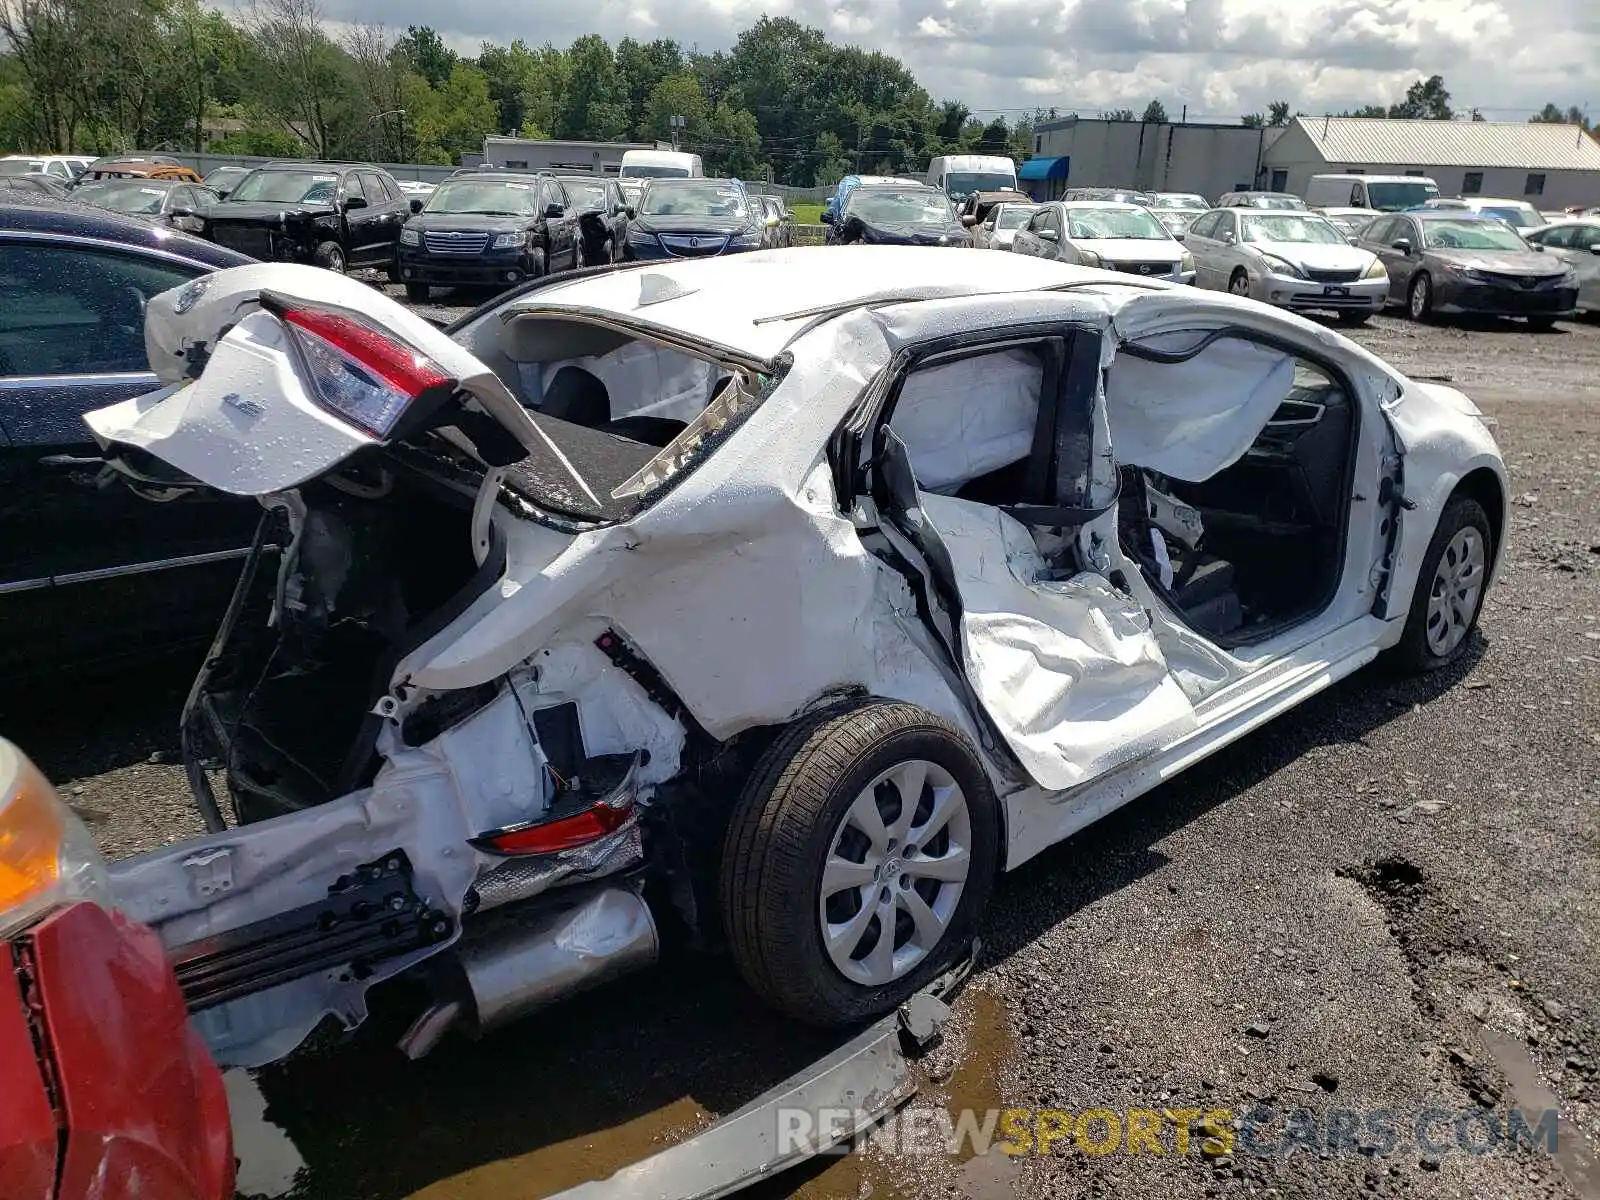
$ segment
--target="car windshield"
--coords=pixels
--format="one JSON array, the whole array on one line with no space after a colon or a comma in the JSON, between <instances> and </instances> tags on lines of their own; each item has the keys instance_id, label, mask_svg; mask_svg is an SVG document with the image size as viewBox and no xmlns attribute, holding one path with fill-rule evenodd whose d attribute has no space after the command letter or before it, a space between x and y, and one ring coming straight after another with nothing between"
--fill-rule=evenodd
<instances>
[{"instance_id":1,"label":"car windshield","mask_svg":"<svg viewBox=\"0 0 1600 1200\"><path fill-rule=\"evenodd\" d=\"M1527 245L1516 231L1496 220L1465 220L1445 219L1421 222L1424 244L1427 248L1481 250L1525 250Z\"/></svg>"},{"instance_id":2,"label":"car windshield","mask_svg":"<svg viewBox=\"0 0 1600 1200\"><path fill-rule=\"evenodd\" d=\"M1019 229L1026 224L1035 209L1022 206L1006 206L1000 209L996 223L997 228L1005 230Z\"/></svg>"},{"instance_id":3,"label":"car windshield","mask_svg":"<svg viewBox=\"0 0 1600 1200\"><path fill-rule=\"evenodd\" d=\"M19 175L43 172L44 164L36 160L0 159L0 174L9 175Z\"/></svg>"},{"instance_id":4,"label":"car windshield","mask_svg":"<svg viewBox=\"0 0 1600 1200\"><path fill-rule=\"evenodd\" d=\"M952 172L945 176L944 189L954 199L963 200L977 191L989 191L1014 190L1016 186L1015 172Z\"/></svg>"},{"instance_id":5,"label":"car windshield","mask_svg":"<svg viewBox=\"0 0 1600 1200\"><path fill-rule=\"evenodd\" d=\"M637 165L623 165L620 171L620 177L625 178L652 179L667 179L690 178L689 168L677 166Z\"/></svg>"},{"instance_id":6,"label":"car windshield","mask_svg":"<svg viewBox=\"0 0 1600 1200\"><path fill-rule=\"evenodd\" d=\"M77 190L76 197L97 206L124 213L138 215L155 215L161 212L168 189L160 186L131 181L108 181L89 184Z\"/></svg>"},{"instance_id":7,"label":"car windshield","mask_svg":"<svg viewBox=\"0 0 1600 1200\"><path fill-rule=\"evenodd\" d=\"M1332 244L1346 243L1349 237L1323 217L1308 213L1273 212L1248 214L1243 217L1243 241L1253 243L1273 243L1278 242Z\"/></svg>"},{"instance_id":8,"label":"car windshield","mask_svg":"<svg viewBox=\"0 0 1600 1200\"><path fill-rule=\"evenodd\" d=\"M209 186L220 183L224 185L243 178L250 173L248 168L223 166L214 170L206 176L204 182Z\"/></svg>"},{"instance_id":9,"label":"car windshield","mask_svg":"<svg viewBox=\"0 0 1600 1200\"><path fill-rule=\"evenodd\" d=\"M306 170L257 170L243 180L228 197L229 201L279 203L332 203L337 187L336 174Z\"/></svg>"},{"instance_id":10,"label":"car windshield","mask_svg":"<svg viewBox=\"0 0 1600 1200\"><path fill-rule=\"evenodd\" d=\"M846 207L847 216L858 217L868 224L889 225L916 225L943 227L950 225L955 219L952 207L944 195L931 191L899 191L882 188L860 188L853 193Z\"/></svg>"},{"instance_id":11,"label":"car windshield","mask_svg":"<svg viewBox=\"0 0 1600 1200\"><path fill-rule=\"evenodd\" d=\"M535 213L536 185L525 181L491 181L465 180L443 183L429 196L422 211L431 213L522 216Z\"/></svg>"},{"instance_id":12,"label":"car windshield","mask_svg":"<svg viewBox=\"0 0 1600 1200\"><path fill-rule=\"evenodd\" d=\"M738 188L727 183L703 180L685 181L656 182L646 190L640 210L642 216L678 216L747 219L747 212L745 201Z\"/></svg>"},{"instance_id":13,"label":"car windshield","mask_svg":"<svg viewBox=\"0 0 1600 1200\"><path fill-rule=\"evenodd\" d=\"M1504 206L1485 206L1480 210L1484 215L1496 218L1518 229L1531 229L1547 223L1541 214L1530 206L1518 205L1506 205Z\"/></svg>"},{"instance_id":14,"label":"car windshield","mask_svg":"<svg viewBox=\"0 0 1600 1200\"><path fill-rule=\"evenodd\" d=\"M1206 206L1204 198L1196 194L1168 194L1154 197L1151 203L1153 207L1167 209L1197 209L1204 210Z\"/></svg>"},{"instance_id":15,"label":"car windshield","mask_svg":"<svg viewBox=\"0 0 1600 1200\"><path fill-rule=\"evenodd\" d=\"M574 180L562 180L571 204L575 211L605 210L607 205L605 184L597 182L592 183Z\"/></svg>"},{"instance_id":16,"label":"car windshield","mask_svg":"<svg viewBox=\"0 0 1600 1200\"><path fill-rule=\"evenodd\" d=\"M1160 222L1171 232L1184 232L1206 210L1194 209L1164 209L1155 213Z\"/></svg>"},{"instance_id":17,"label":"car windshield","mask_svg":"<svg viewBox=\"0 0 1600 1200\"><path fill-rule=\"evenodd\" d=\"M1368 199L1371 207L1378 211L1397 212L1420 205L1437 196L1438 190L1435 185L1422 181L1412 182L1368 182L1367 187Z\"/></svg>"},{"instance_id":18,"label":"car windshield","mask_svg":"<svg viewBox=\"0 0 1600 1200\"><path fill-rule=\"evenodd\" d=\"M1282 210L1299 210L1305 208L1305 204L1296 197L1284 196L1257 195L1249 198L1248 203L1250 207Z\"/></svg>"},{"instance_id":19,"label":"car windshield","mask_svg":"<svg viewBox=\"0 0 1600 1200\"><path fill-rule=\"evenodd\" d=\"M1149 240L1170 240L1170 234L1148 209L1130 207L1125 209L1084 209L1067 211L1067 231L1070 238L1089 240L1118 239Z\"/></svg>"}]
</instances>

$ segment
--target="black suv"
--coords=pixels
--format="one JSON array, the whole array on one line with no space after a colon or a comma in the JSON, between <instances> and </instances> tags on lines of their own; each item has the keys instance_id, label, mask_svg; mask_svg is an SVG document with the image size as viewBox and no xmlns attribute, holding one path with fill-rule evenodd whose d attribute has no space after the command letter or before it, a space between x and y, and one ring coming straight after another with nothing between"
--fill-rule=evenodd
<instances>
[{"instance_id":1,"label":"black suv","mask_svg":"<svg viewBox=\"0 0 1600 1200\"><path fill-rule=\"evenodd\" d=\"M205 211L204 237L264 261L287 261L309 263L341 272L352 267L381 266L392 270L395 246L407 213L406 201L396 181L386 172L365 164L275 162L262 166L238 182L225 199Z\"/></svg>"},{"instance_id":2,"label":"black suv","mask_svg":"<svg viewBox=\"0 0 1600 1200\"><path fill-rule=\"evenodd\" d=\"M582 243L579 220L559 179L545 173L516 173L498 170L452 175L427 197L410 200L413 216L405 222L396 251L395 274L405 285L409 299L426 300L432 285L505 287L558 270L582 266Z\"/></svg>"},{"instance_id":3,"label":"black suv","mask_svg":"<svg viewBox=\"0 0 1600 1200\"><path fill-rule=\"evenodd\" d=\"M617 262L626 256L628 222L633 212L624 199L616 180L590 174L586 175L562 175L558 177L568 196L570 209L579 219L582 245L583 265L592 265Z\"/></svg>"}]
</instances>

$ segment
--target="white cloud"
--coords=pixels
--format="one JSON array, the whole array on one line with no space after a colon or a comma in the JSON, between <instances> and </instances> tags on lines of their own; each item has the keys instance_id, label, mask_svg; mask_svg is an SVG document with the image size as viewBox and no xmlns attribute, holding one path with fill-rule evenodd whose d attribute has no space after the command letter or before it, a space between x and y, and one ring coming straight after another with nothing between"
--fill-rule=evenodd
<instances>
[{"instance_id":1,"label":"white cloud","mask_svg":"<svg viewBox=\"0 0 1600 1200\"><path fill-rule=\"evenodd\" d=\"M392 27L428 23L469 53L483 40L566 43L595 31L614 42L622 36L669 37L704 51L726 48L762 15L789 16L824 30L830 38L899 56L935 98L957 98L978 111L1015 109L1038 104L1089 113L1112 107L1140 107L1155 97L1174 115L1187 104L1191 118L1231 118L1281 98L1310 113L1395 101L1415 78L1442 73L1458 108L1479 107L1487 116L1516 119L1552 100L1562 106L1600 102L1594 93L1592 65L1600 59L1600 6L1589 0L1305 0L1291 6L1280 0L649 0L548 0L531 7L513 0L459 0L443 9L427 0L326 0L330 17L346 21L382 20Z\"/></svg>"}]
</instances>

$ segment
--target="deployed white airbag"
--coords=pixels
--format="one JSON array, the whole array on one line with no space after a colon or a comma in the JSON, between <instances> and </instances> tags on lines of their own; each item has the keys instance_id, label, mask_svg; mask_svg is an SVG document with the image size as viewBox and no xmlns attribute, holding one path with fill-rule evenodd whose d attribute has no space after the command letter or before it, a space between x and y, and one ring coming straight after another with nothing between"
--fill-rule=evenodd
<instances>
[{"instance_id":1,"label":"deployed white airbag","mask_svg":"<svg viewBox=\"0 0 1600 1200\"><path fill-rule=\"evenodd\" d=\"M1042 380L1042 363L1035 353L1021 349L1009 349L938 364L913 372L905 381L889 423L909 449L910 462L920 486L934 493L948 493L975 478L1025 458L1031 450L1037 418Z\"/></svg>"},{"instance_id":2,"label":"deployed white airbag","mask_svg":"<svg viewBox=\"0 0 1600 1200\"><path fill-rule=\"evenodd\" d=\"M1139 358L1122 349L1109 367L1106 388L1106 406L1115 456L1120 463L1136 465L1187 482L1202 482L1240 459L1292 388L1296 370L1293 356L1259 344L1234 338L1221 338L1187 361L1167 364ZM1139 343L1160 350L1179 351L1195 344L1201 335L1188 330L1154 336Z\"/></svg>"},{"instance_id":3,"label":"deployed white airbag","mask_svg":"<svg viewBox=\"0 0 1600 1200\"><path fill-rule=\"evenodd\" d=\"M541 364L525 364L522 369L539 377L536 385L527 389L527 394L541 396L562 366L575 365L596 375L606 387L610 402L610 420L634 416L648 416L690 422L707 406L720 370L715 364L674 349L640 341L631 341L603 355L582 357Z\"/></svg>"},{"instance_id":4,"label":"deployed white airbag","mask_svg":"<svg viewBox=\"0 0 1600 1200\"><path fill-rule=\"evenodd\" d=\"M991 506L923 493L923 513L942 537L950 554L964 608L961 632L967 676L998 730L1035 782L1047 791L1063 790L1174 740L1196 726L1192 705L1168 669L1143 609L1096 574L1081 574L1065 582L1034 582L1045 565L1025 527Z\"/></svg>"}]
</instances>

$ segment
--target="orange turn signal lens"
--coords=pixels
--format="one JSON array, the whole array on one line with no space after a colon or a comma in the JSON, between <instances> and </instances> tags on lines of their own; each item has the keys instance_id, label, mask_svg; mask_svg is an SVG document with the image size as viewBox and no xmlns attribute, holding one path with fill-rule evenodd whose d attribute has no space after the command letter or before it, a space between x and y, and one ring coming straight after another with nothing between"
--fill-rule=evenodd
<instances>
[{"instance_id":1,"label":"orange turn signal lens","mask_svg":"<svg viewBox=\"0 0 1600 1200\"><path fill-rule=\"evenodd\" d=\"M64 830L61 804L50 784L32 763L9 743L0 742L0 912L24 904L56 886L60 882L61 862L60 854Z\"/></svg>"}]
</instances>

